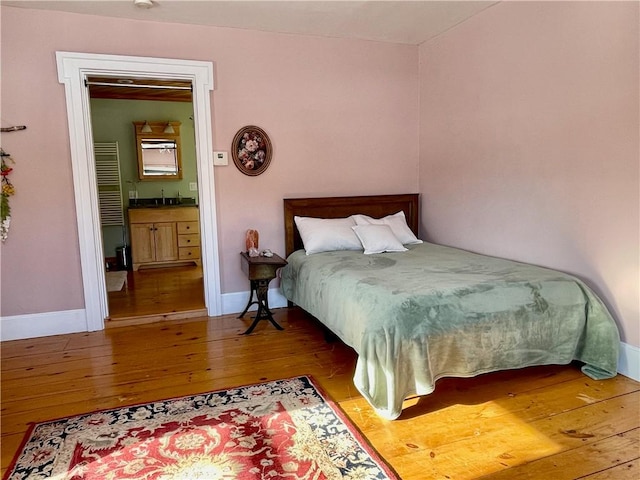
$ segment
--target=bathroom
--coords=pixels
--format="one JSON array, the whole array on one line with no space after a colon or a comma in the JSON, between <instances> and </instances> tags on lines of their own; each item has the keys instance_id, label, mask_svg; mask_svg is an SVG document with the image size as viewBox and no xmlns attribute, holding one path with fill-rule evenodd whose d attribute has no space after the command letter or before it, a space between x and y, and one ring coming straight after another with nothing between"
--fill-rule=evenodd
<instances>
[{"instance_id":1,"label":"bathroom","mask_svg":"<svg viewBox=\"0 0 640 480\"><path fill-rule=\"evenodd\" d=\"M117 141L122 219L101 227L106 272L127 271L124 284L115 286L116 291L108 291L110 321L126 319L131 323L141 316L151 320L154 316L183 315L187 312L202 313L204 306L201 262L198 255L199 233L192 214L186 211L198 208L198 192L193 109L189 91L182 94L158 89L144 91L137 88L106 88L91 86L91 116L94 144L112 144ZM172 261L136 261L145 252L144 242L154 241L139 235L142 230L134 228L142 223L130 224L130 211L154 208L169 212L177 208L189 221L175 224L192 230L180 235L175 231L167 232L182 244L179 257ZM152 132L144 132L151 137L176 137L180 169L179 175L144 175L138 161L140 144L137 140L146 123L154 128ZM188 261L188 254L196 256L194 261ZM131 253L138 246L138 254ZM183 219L176 217L174 223ZM160 222L165 227L169 224Z\"/></svg>"}]
</instances>

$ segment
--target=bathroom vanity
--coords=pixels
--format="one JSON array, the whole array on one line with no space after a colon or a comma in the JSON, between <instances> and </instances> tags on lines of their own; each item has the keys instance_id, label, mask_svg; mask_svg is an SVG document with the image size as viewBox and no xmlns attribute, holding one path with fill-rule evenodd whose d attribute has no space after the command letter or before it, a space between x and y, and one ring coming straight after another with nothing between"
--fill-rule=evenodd
<instances>
[{"instance_id":1,"label":"bathroom vanity","mask_svg":"<svg viewBox=\"0 0 640 480\"><path fill-rule=\"evenodd\" d=\"M162 205L131 207L128 209L133 271L137 270L142 267L177 265L191 263L201 265L199 219L198 206L174 205L166 205Z\"/></svg>"}]
</instances>

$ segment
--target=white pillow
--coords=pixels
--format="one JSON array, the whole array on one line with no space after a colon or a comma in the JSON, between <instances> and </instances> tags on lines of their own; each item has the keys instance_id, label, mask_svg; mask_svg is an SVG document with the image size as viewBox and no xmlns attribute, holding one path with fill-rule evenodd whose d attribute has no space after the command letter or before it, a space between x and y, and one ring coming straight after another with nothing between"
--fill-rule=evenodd
<instances>
[{"instance_id":1,"label":"white pillow","mask_svg":"<svg viewBox=\"0 0 640 480\"><path fill-rule=\"evenodd\" d=\"M394 214L378 219L374 219L368 216L359 214L352 216L357 225L388 225L391 229L396 237L403 245L410 244L418 244L423 242L419 240L408 226L406 222L404 211L400 211Z\"/></svg>"},{"instance_id":2,"label":"white pillow","mask_svg":"<svg viewBox=\"0 0 640 480\"><path fill-rule=\"evenodd\" d=\"M362 246L356 235L351 227L355 226L355 222L351 217L332 219L326 219L294 216L294 220L300 234L307 255L326 251L345 250L361 250Z\"/></svg>"},{"instance_id":3,"label":"white pillow","mask_svg":"<svg viewBox=\"0 0 640 480\"><path fill-rule=\"evenodd\" d=\"M358 226L353 226L352 229L360 240L364 249L364 254L373 254L385 252L402 252L407 250L395 236L391 228L387 225L360 225Z\"/></svg>"}]
</instances>

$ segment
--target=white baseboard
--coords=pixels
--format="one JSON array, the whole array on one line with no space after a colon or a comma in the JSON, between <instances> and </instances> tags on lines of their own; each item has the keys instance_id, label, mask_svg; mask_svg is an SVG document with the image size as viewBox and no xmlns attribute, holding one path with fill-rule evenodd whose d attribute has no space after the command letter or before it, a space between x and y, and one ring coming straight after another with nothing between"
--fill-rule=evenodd
<instances>
[{"instance_id":1,"label":"white baseboard","mask_svg":"<svg viewBox=\"0 0 640 480\"><path fill-rule=\"evenodd\" d=\"M0 341L5 341L49 336L54 335L84 332L88 331L86 319L86 311L83 309L0 317ZM222 294L222 315L242 312L248 303L250 291ZM287 300L278 289L270 289L268 295L269 304L270 308L287 307ZM256 305L252 305L250 311L258 309Z\"/></svg>"},{"instance_id":2,"label":"white baseboard","mask_svg":"<svg viewBox=\"0 0 640 480\"><path fill-rule=\"evenodd\" d=\"M620 351L618 365L618 372L625 376L640 382L640 348L621 342L620 347Z\"/></svg>"},{"instance_id":3,"label":"white baseboard","mask_svg":"<svg viewBox=\"0 0 640 480\"><path fill-rule=\"evenodd\" d=\"M86 318L86 313L84 309L72 310L31 314L18 315L7 317L0 317L0 341L5 341L81 332L86 332L88 329Z\"/></svg>"},{"instance_id":4,"label":"white baseboard","mask_svg":"<svg viewBox=\"0 0 640 480\"><path fill-rule=\"evenodd\" d=\"M72 333L84 332L88 331L85 309L63 311L0 317L0 341L5 341ZM621 342L618 366L618 373L640 382L640 348ZM249 299L249 291L222 294L222 315L237 313L243 311ZM287 300L278 289L269 289L269 308L279 308L287 306ZM252 305L250 310L256 310L256 305Z\"/></svg>"}]
</instances>

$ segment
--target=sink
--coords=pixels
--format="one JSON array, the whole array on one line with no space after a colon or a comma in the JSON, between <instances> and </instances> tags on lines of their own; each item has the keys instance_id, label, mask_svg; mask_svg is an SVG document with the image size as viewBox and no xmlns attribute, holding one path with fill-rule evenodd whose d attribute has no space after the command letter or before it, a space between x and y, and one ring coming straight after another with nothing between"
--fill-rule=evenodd
<instances>
[{"instance_id":1,"label":"sink","mask_svg":"<svg viewBox=\"0 0 640 480\"><path fill-rule=\"evenodd\" d=\"M156 197L152 198L147 198L129 199L129 207L138 208L153 208L170 206L174 207L187 206L196 206L196 201L194 197Z\"/></svg>"}]
</instances>

